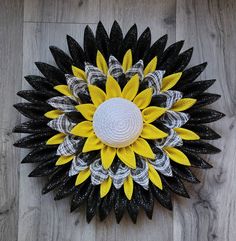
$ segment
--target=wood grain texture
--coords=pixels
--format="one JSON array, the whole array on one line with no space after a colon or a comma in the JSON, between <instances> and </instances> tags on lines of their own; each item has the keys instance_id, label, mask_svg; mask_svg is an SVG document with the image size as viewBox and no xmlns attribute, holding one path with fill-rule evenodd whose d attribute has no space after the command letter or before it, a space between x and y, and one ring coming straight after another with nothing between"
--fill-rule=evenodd
<instances>
[{"instance_id":1,"label":"wood grain texture","mask_svg":"<svg viewBox=\"0 0 236 241\"><path fill-rule=\"evenodd\" d=\"M0 64L1 76L0 89L2 99L0 103L1 110L3 114L0 119L1 152L0 173L0 241L109 241L141 241L145 240L172 241L234 241L236 236L235 224L236 212L236 191L235 187L236 169L235 161L236 157L236 76L236 34L235 30L236 14L236 4L234 0L147 0L70 0L66 1L58 0L24 0L24 7L21 0L1 0L0 19ZM82 45L84 28L87 23L95 30L96 24L100 19L109 31L115 18L125 32L134 24L138 24L139 36L148 25L152 32L152 41L167 33L169 36L168 45L177 40L185 39L184 49L194 46L194 54L190 65L194 65L208 60L208 66L199 79L206 79L217 78L216 83L208 92L222 94L221 100L214 104L214 108L225 113L226 117L222 120L211 125L216 131L222 135L222 139L211 143L222 149L222 153L206 158L215 168L205 171L194 170L201 183L194 186L187 185L191 199L185 199L174 196L174 211L170 212L157 204L154 208L153 220L148 220L142 211L139 215L137 225L132 224L127 215L118 226L115 222L114 215L110 215L106 221L100 223L97 217L88 225L85 220L85 215L82 207L74 213L70 214L69 199L58 201L53 201L53 193L42 196L41 190L45 182L44 178L27 178L34 166L28 164L19 166L20 160L19 151L11 146L18 135L11 135L11 130L14 125L20 122L20 116L10 107L18 101L15 94L22 87L29 88L25 80L21 81L23 75L39 73L33 62L40 61L55 64L48 48L49 44L58 46L67 52L66 39L66 33L77 39ZM21 151L21 158L27 152ZM22 30L23 32L23 47L22 44ZM22 29L24 19L24 31Z\"/></svg>"},{"instance_id":2,"label":"wood grain texture","mask_svg":"<svg viewBox=\"0 0 236 241\"><path fill-rule=\"evenodd\" d=\"M22 56L22 53L23 5L22 1L18 0L11 1L5 0L1 0L0 17L0 94L1 98L0 105L1 112L0 125L0 241L6 241L10 240L13 241L17 240L18 203L18 198L19 190L18 186L19 180L19 151L12 147L13 144L17 137L17 135L12 135L12 129L20 119L20 116L12 107L18 100L15 93L21 89Z\"/></svg>"},{"instance_id":3,"label":"wood grain texture","mask_svg":"<svg viewBox=\"0 0 236 241\"><path fill-rule=\"evenodd\" d=\"M235 120L236 107L235 102L236 90L235 63L236 52L232 51L236 46L236 36L234 23L236 19L235 14L236 5L234 1L193 1L177 0L176 25L176 30L177 38L186 39L185 45L193 45L195 49L192 64L207 61L209 66L200 77L200 79L216 78L217 80L213 87L209 88L209 92L221 94L222 98L211 107L225 113L226 117L220 121L211 125L216 131L222 135L222 139L212 142L223 151L219 154L214 156L208 157L209 162L215 167L198 175L202 183L195 186L191 193L191 199L181 203L176 200L174 207L174 217L173 221L174 233L174 241L182 241L219 240L230 241L235 240L236 235L234 222L236 213L235 204L236 206L236 192L234 183L236 172L235 160L236 158L236 133Z\"/></svg>"}]
</instances>

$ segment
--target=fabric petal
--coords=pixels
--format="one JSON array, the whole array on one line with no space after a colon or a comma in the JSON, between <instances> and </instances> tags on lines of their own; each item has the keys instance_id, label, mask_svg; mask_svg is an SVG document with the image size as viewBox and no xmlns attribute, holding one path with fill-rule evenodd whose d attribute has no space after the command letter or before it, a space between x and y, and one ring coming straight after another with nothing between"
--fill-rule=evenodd
<instances>
[{"instance_id":1,"label":"fabric petal","mask_svg":"<svg viewBox=\"0 0 236 241\"><path fill-rule=\"evenodd\" d=\"M93 162L90 166L91 176L91 181L93 185L98 185L105 181L108 177L108 171L104 169L101 163L101 161L102 160L98 159L97 160Z\"/></svg>"},{"instance_id":2,"label":"fabric petal","mask_svg":"<svg viewBox=\"0 0 236 241\"><path fill-rule=\"evenodd\" d=\"M147 164L149 165L149 169L148 174L149 174L149 178L153 184L157 187L162 190L163 188L162 182L160 177L158 173L151 164Z\"/></svg>"},{"instance_id":3,"label":"fabric petal","mask_svg":"<svg viewBox=\"0 0 236 241\"><path fill-rule=\"evenodd\" d=\"M78 137L70 136L72 135L67 135L64 139L64 141L58 146L57 151L57 155L64 156L68 156L76 153L83 143L82 140L82 138Z\"/></svg>"},{"instance_id":4,"label":"fabric petal","mask_svg":"<svg viewBox=\"0 0 236 241\"><path fill-rule=\"evenodd\" d=\"M140 109L144 109L145 108L150 104L152 97L152 88L147 88L149 89L146 89L139 93L134 99L133 103L137 105Z\"/></svg>"},{"instance_id":5,"label":"fabric petal","mask_svg":"<svg viewBox=\"0 0 236 241\"><path fill-rule=\"evenodd\" d=\"M200 138L196 133L190 130L183 128L176 128L174 129L179 136L184 140L199 140Z\"/></svg>"},{"instance_id":6,"label":"fabric petal","mask_svg":"<svg viewBox=\"0 0 236 241\"><path fill-rule=\"evenodd\" d=\"M88 179L91 174L91 172L89 168L88 168L84 170L79 173L76 179L75 186L77 186L84 182L84 181Z\"/></svg>"},{"instance_id":7,"label":"fabric petal","mask_svg":"<svg viewBox=\"0 0 236 241\"><path fill-rule=\"evenodd\" d=\"M96 111L96 107L92 104L81 104L79 105L78 105L75 107L83 116L86 120L92 121L93 119L94 112Z\"/></svg>"},{"instance_id":8,"label":"fabric petal","mask_svg":"<svg viewBox=\"0 0 236 241\"><path fill-rule=\"evenodd\" d=\"M154 159L155 157L155 155L152 150L150 146L147 141L142 138L138 138L132 145L132 150L139 155L140 155L147 158Z\"/></svg>"},{"instance_id":9,"label":"fabric petal","mask_svg":"<svg viewBox=\"0 0 236 241\"><path fill-rule=\"evenodd\" d=\"M119 148L117 150L117 154L119 158L123 163L129 167L134 169L136 168L136 164L135 155L131 147L129 146L121 148Z\"/></svg>"},{"instance_id":10,"label":"fabric petal","mask_svg":"<svg viewBox=\"0 0 236 241\"><path fill-rule=\"evenodd\" d=\"M163 78L162 82L161 89L163 92L168 90L175 86L177 82L178 82L182 75L182 72L177 72L179 73L175 73L171 75L169 75Z\"/></svg>"},{"instance_id":11,"label":"fabric petal","mask_svg":"<svg viewBox=\"0 0 236 241\"><path fill-rule=\"evenodd\" d=\"M153 90L153 95L155 95L159 93L161 88L161 84L163 76L165 73L165 71L161 70L157 70L152 73L147 74L147 75L144 77L143 82L147 83L148 87L151 87Z\"/></svg>"},{"instance_id":12,"label":"fabric petal","mask_svg":"<svg viewBox=\"0 0 236 241\"><path fill-rule=\"evenodd\" d=\"M107 99L108 99L116 97L120 97L121 95L121 90L120 86L116 80L110 75L109 75L106 82L106 91Z\"/></svg>"},{"instance_id":13,"label":"fabric petal","mask_svg":"<svg viewBox=\"0 0 236 241\"><path fill-rule=\"evenodd\" d=\"M94 134L90 136L89 136L86 141L83 148L82 152L88 152L96 150L99 150L103 148L104 146L104 144L99 140L95 134Z\"/></svg>"},{"instance_id":14,"label":"fabric petal","mask_svg":"<svg viewBox=\"0 0 236 241\"><path fill-rule=\"evenodd\" d=\"M122 93L122 97L131 101L134 99L137 94L139 87L139 77L137 74L133 76L128 82L123 89Z\"/></svg>"},{"instance_id":15,"label":"fabric petal","mask_svg":"<svg viewBox=\"0 0 236 241\"><path fill-rule=\"evenodd\" d=\"M106 77L100 70L100 69L88 63L85 63L85 71L87 76L87 80L88 84L92 85L93 84L97 82L97 83L101 82L99 83L105 83L106 79Z\"/></svg>"},{"instance_id":16,"label":"fabric petal","mask_svg":"<svg viewBox=\"0 0 236 241\"><path fill-rule=\"evenodd\" d=\"M143 66L144 68L143 60L139 60L136 64L133 65L130 69L126 71L125 76L128 80L129 79L135 75L136 74L138 74L139 78L142 79L143 79Z\"/></svg>"},{"instance_id":17,"label":"fabric petal","mask_svg":"<svg viewBox=\"0 0 236 241\"><path fill-rule=\"evenodd\" d=\"M54 86L54 89L58 91L60 93L66 96L73 96L73 95L68 86L66 85L56 85L58 86Z\"/></svg>"},{"instance_id":18,"label":"fabric petal","mask_svg":"<svg viewBox=\"0 0 236 241\"><path fill-rule=\"evenodd\" d=\"M157 95L157 97L165 97L166 99L166 100L163 106L165 108L170 109L175 102L182 98L182 93L178 91L177 91L170 90L166 91Z\"/></svg>"},{"instance_id":19,"label":"fabric petal","mask_svg":"<svg viewBox=\"0 0 236 241\"><path fill-rule=\"evenodd\" d=\"M158 139L163 138L168 136L168 134L155 127L156 126L146 123L143 124L143 129L141 133L141 137L145 139Z\"/></svg>"},{"instance_id":20,"label":"fabric petal","mask_svg":"<svg viewBox=\"0 0 236 241\"><path fill-rule=\"evenodd\" d=\"M180 136L172 129L171 129L168 136L166 138L157 140L155 142L155 146L156 146L161 149L166 146L174 147L177 146L182 146L183 144L183 142Z\"/></svg>"},{"instance_id":21,"label":"fabric petal","mask_svg":"<svg viewBox=\"0 0 236 241\"><path fill-rule=\"evenodd\" d=\"M75 156L72 162L72 164L69 171L69 176L73 176L78 174L81 171L87 169L88 165L88 163L84 160L85 159L81 157L81 154L80 154L76 156Z\"/></svg>"},{"instance_id":22,"label":"fabric petal","mask_svg":"<svg viewBox=\"0 0 236 241\"><path fill-rule=\"evenodd\" d=\"M76 98L79 98L79 94L82 94L89 95L87 85L88 87L87 82L82 79L80 79L74 76L67 74L65 75L67 83L67 84L70 90Z\"/></svg>"},{"instance_id":23,"label":"fabric petal","mask_svg":"<svg viewBox=\"0 0 236 241\"><path fill-rule=\"evenodd\" d=\"M108 67L105 59L101 52L98 50L97 52L96 61L97 67L106 75L107 75L108 69Z\"/></svg>"},{"instance_id":24,"label":"fabric petal","mask_svg":"<svg viewBox=\"0 0 236 241\"><path fill-rule=\"evenodd\" d=\"M189 119L190 118L189 114L182 112L176 112L168 110L160 119L163 124L169 128L173 128L180 127L186 123Z\"/></svg>"},{"instance_id":25,"label":"fabric petal","mask_svg":"<svg viewBox=\"0 0 236 241\"><path fill-rule=\"evenodd\" d=\"M65 112L58 110L51 110L53 111L49 111L44 114L44 116L50 119L56 119L57 118Z\"/></svg>"},{"instance_id":26,"label":"fabric petal","mask_svg":"<svg viewBox=\"0 0 236 241\"><path fill-rule=\"evenodd\" d=\"M84 137L88 137L93 134L93 125L91 121L84 121L82 122L81 122L74 127L70 132L72 134L78 136Z\"/></svg>"},{"instance_id":27,"label":"fabric petal","mask_svg":"<svg viewBox=\"0 0 236 241\"><path fill-rule=\"evenodd\" d=\"M179 100L172 106L171 110L177 112L183 111L188 109L193 106L196 102L197 101L196 99L188 98L184 98Z\"/></svg>"},{"instance_id":28,"label":"fabric petal","mask_svg":"<svg viewBox=\"0 0 236 241\"><path fill-rule=\"evenodd\" d=\"M115 174L111 169L108 170L109 174L109 175L111 178L116 189L120 189L128 175L130 174L130 170L127 166L123 165L120 165L118 169Z\"/></svg>"},{"instance_id":29,"label":"fabric petal","mask_svg":"<svg viewBox=\"0 0 236 241\"><path fill-rule=\"evenodd\" d=\"M85 72L81 69L78 68L74 66L72 66L72 71L74 76L80 79L86 80L86 76Z\"/></svg>"},{"instance_id":30,"label":"fabric petal","mask_svg":"<svg viewBox=\"0 0 236 241\"><path fill-rule=\"evenodd\" d=\"M109 59L109 69L108 71L109 75L110 75L117 79L119 77L123 74L123 70L121 65L119 61L113 56L110 56Z\"/></svg>"},{"instance_id":31,"label":"fabric petal","mask_svg":"<svg viewBox=\"0 0 236 241\"><path fill-rule=\"evenodd\" d=\"M176 148L172 147L164 147L164 149L163 149L171 160L182 165L191 166L190 162L187 156L182 152Z\"/></svg>"},{"instance_id":32,"label":"fabric petal","mask_svg":"<svg viewBox=\"0 0 236 241\"><path fill-rule=\"evenodd\" d=\"M111 165L116 155L116 148L115 148L108 146L105 145L101 150L101 158L102 164L105 169L108 169Z\"/></svg>"},{"instance_id":33,"label":"fabric petal","mask_svg":"<svg viewBox=\"0 0 236 241\"><path fill-rule=\"evenodd\" d=\"M60 144L65 140L63 139L67 136L63 133L59 133L53 136L49 139L47 140L46 145L55 145Z\"/></svg>"},{"instance_id":34,"label":"fabric petal","mask_svg":"<svg viewBox=\"0 0 236 241\"><path fill-rule=\"evenodd\" d=\"M144 122L149 123L150 123L154 121L166 112L166 109L164 108L153 106L152 106L145 108L142 112L142 114Z\"/></svg>"},{"instance_id":35,"label":"fabric petal","mask_svg":"<svg viewBox=\"0 0 236 241\"><path fill-rule=\"evenodd\" d=\"M57 166L66 164L73 160L74 156L75 155L72 155L68 156L60 156L55 165Z\"/></svg>"},{"instance_id":36,"label":"fabric petal","mask_svg":"<svg viewBox=\"0 0 236 241\"><path fill-rule=\"evenodd\" d=\"M105 181L101 183L100 188L100 197L102 198L106 196L110 190L112 184L112 180L109 176Z\"/></svg>"},{"instance_id":37,"label":"fabric petal","mask_svg":"<svg viewBox=\"0 0 236 241\"><path fill-rule=\"evenodd\" d=\"M76 102L74 100L67 96L56 96L58 97L49 98L51 99L47 100L47 103L53 107L54 108L62 111L67 112L75 111L75 109L74 105L76 105Z\"/></svg>"},{"instance_id":38,"label":"fabric petal","mask_svg":"<svg viewBox=\"0 0 236 241\"><path fill-rule=\"evenodd\" d=\"M144 76L145 76L150 73L154 72L156 70L157 62L157 56L155 56L147 65L145 69L144 70Z\"/></svg>"},{"instance_id":39,"label":"fabric petal","mask_svg":"<svg viewBox=\"0 0 236 241\"><path fill-rule=\"evenodd\" d=\"M96 107L97 107L106 100L106 95L103 90L94 85L90 85L88 86L89 90L89 91L92 101Z\"/></svg>"},{"instance_id":40,"label":"fabric petal","mask_svg":"<svg viewBox=\"0 0 236 241\"><path fill-rule=\"evenodd\" d=\"M129 175L124 182L124 192L128 200L131 200L133 193L133 180L131 176L132 175Z\"/></svg>"},{"instance_id":41,"label":"fabric petal","mask_svg":"<svg viewBox=\"0 0 236 241\"><path fill-rule=\"evenodd\" d=\"M130 48L125 54L123 59L122 66L124 72L125 72L131 68L132 66L132 52Z\"/></svg>"}]
</instances>

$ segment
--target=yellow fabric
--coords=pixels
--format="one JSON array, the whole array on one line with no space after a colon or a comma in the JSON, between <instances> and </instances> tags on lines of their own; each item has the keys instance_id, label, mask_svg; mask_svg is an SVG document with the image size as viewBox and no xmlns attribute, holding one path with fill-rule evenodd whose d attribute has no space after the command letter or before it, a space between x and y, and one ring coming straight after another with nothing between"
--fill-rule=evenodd
<instances>
[{"instance_id":1,"label":"yellow fabric","mask_svg":"<svg viewBox=\"0 0 236 241\"><path fill-rule=\"evenodd\" d=\"M180 137L184 140L199 140L200 138L196 133L187 129L183 128L174 128L174 129Z\"/></svg>"},{"instance_id":2,"label":"yellow fabric","mask_svg":"<svg viewBox=\"0 0 236 241\"><path fill-rule=\"evenodd\" d=\"M148 173L149 177L149 178L153 184L157 187L162 190L163 188L162 182L160 177L158 173L151 164L148 163L149 169Z\"/></svg>"},{"instance_id":3,"label":"yellow fabric","mask_svg":"<svg viewBox=\"0 0 236 241\"><path fill-rule=\"evenodd\" d=\"M59 117L59 116L63 114L63 111L57 110L52 110L47 112L43 115L46 117L50 119L55 119Z\"/></svg>"},{"instance_id":4,"label":"yellow fabric","mask_svg":"<svg viewBox=\"0 0 236 241\"><path fill-rule=\"evenodd\" d=\"M165 147L163 148L166 153L171 160L182 165L191 166L191 165L189 161L189 160L185 154L176 148L172 147Z\"/></svg>"},{"instance_id":5,"label":"yellow fabric","mask_svg":"<svg viewBox=\"0 0 236 241\"><path fill-rule=\"evenodd\" d=\"M105 59L101 52L98 50L97 52L96 59L96 63L98 68L106 75L107 75L108 69L108 67Z\"/></svg>"},{"instance_id":6,"label":"yellow fabric","mask_svg":"<svg viewBox=\"0 0 236 241\"><path fill-rule=\"evenodd\" d=\"M109 176L105 181L100 184L100 196L101 198L105 197L108 193L111 187L112 183L112 180Z\"/></svg>"},{"instance_id":7,"label":"yellow fabric","mask_svg":"<svg viewBox=\"0 0 236 241\"><path fill-rule=\"evenodd\" d=\"M83 152L88 152L96 150L99 150L103 148L104 146L104 144L99 140L95 134L92 134L92 135L88 137L83 147L82 153Z\"/></svg>"},{"instance_id":8,"label":"yellow fabric","mask_svg":"<svg viewBox=\"0 0 236 241\"><path fill-rule=\"evenodd\" d=\"M88 121L85 121L81 122L74 127L72 129L70 132L71 134L82 137L88 137L93 134L93 127L92 122Z\"/></svg>"},{"instance_id":9,"label":"yellow fabric","mask_svg":"<svg viewBox=\"0 0 236 241\"><path fill-rule=\"evenodd\" d=\"M168 90L175 86L178 81L182 75L182 72L178 72L178 73L173 74L165 77L163 78L162 83L161 91L163 91L163 92Z\"/></svg>"},{"instance_id":10,"label":"yellow fabric","mask_svg":"<svg viewBox=\"0 0 236 241\"><path fill-rule=\"evenodd\" d=\"M79 185L85 181L91 174L91 172L89 168L86 169L82 171L78 174L76 179L75 186Z\"/></svg>"},{"instance_id":11,"label":"yellow fabric","mask_svg":"<svg viewBox=\"0 0 236 241\"><path fill-rule=\"evenodd\" d=\"M94 112L96 111L96 107L92 104L79 104L81 105L77 105L76 108L83 116L86 120L88 120L92 121L93 119Z\"/></svg>"},{"instance_id":12,"label":"yellow fabric","mask_svg":"<svg viewBox=\"0 0 236 241\"><path fill-rule=\"evenodd\" d=\"M108 169L111 165L116 155L116 148L115 148L108 146L104 145L104 146L101 150L101 158L102 164L104 168L104 169Z\"/></svg>"},{"instance_id":13,"label":"yellow fabric","mask_svg":"<svg viewBox=\"0 0 236 241\"><path fill-rule=\"evenodd\" d=\"M142 114L144 122L149 123L150 123L154 121L166 112L166 109L164 108L153 106L152 106L145 108L142 112Z\"/></svg>"},{"instance_id":14,"label":"yellow fabric","mask_svg":"<svg viewBox=\"0 0 236 241\"><path fill-rule=\"evenodd\" d=\"M124 190L125 194L129 201L130 200L131 200L133 192L133 180L130 174L125 180L124 183Z\"/></svg>"},{"instance_id":15,"label":"yellow fabric","mask_svg":"<svg viewBox=\"0 0 236 241\"><path fill-rule=\"evenodd\" d=\"M74 66L72 66L72 69L73 75L80 79L86 80L86 73L82 70Z\"/></svg>"},{"instance_id":16,"label":"yellow fabric","mask_svg":"<svg viewBox=\"0 0 236 241\"><path fill-rule=\"evenodd\" d=\"M138 74L135 74L135 75L131 77L131 78L128 82L123 89L122 93L122 97L131 101L134 99L137 94L139 87L139 78Z\"/></svg>"},{"instance_id":17,"label":"yellow fabric","mask_svg":"<svg viewBox=\"0 0 236 241\"><path fill-rule=\"evenodd\" d=\"M54 145L61 144L63 142L66 135L63 133L59 133L53 136L49 139L47 140L46 145Z\"/></svg>"},{"instance_id":18,"label":"yellow fabric","mask_svg":"<svg viewBox=\"0 0 236 241\"><path fill-rule=\"evenodd\" d=\"M55 165L57 166L66 164L67 163L68 163L73 160L74 156L75 155L72 155L68 156L60 156Z\"/></svg>"},{"instance_id":19,"label":"yellow fabric","mask_svg":"<svg viewBox=\"0 0 236 241\"><path fill-rule=\"evenodd\" d=\"M131 147L132 146L126 146L128 147L118 148L117 151L117 155L122 162L129 167L135 169L136 167L136 162L135 155Z\"/></svg>"},{"instance_id":20,"label":"yellow fabric","mask_svg":"<svg viewBox=\"0 0 236 241\"><path fill-rule=\"evenodd\" d=\"M125 72L131 68L132 66L132 52L130 48L125 54L123 59L122 66L124 72Z\"/></svg>"},{"instance_id":21,"label":"yellow fabric","mask_svg":"<svg viewBox=\"0 0 236 241\"><path fill-rule=\"evenodd\" d=\"M91 99L92 99L92 101L96 107L97 107L106 100L106 95L103 90L94 85L89 85L88 87Z\"/></svg>"},{"instance_id":22,"label":"yellow fabric","mask_svg":"<svg viewBox=\"0 0 236 241\"><path fill-rule=\"evenodd\" d=\"M107 99L113 98L116 97L121 97L121 90L120 86L116 80L110 75L107 77L106 86L106 91Z\"/></svg>"},{"instance_id":23,"label":"yellow fabric","mask_svg":"<svg viewBox=\"0 0 236 241\"><path fill-rule=\"evenodd\" d=\"M179 100L172 106L171 110L175 111L177 112L186 110L193 106L196 102L197 101L196 99L188 98L184 98Z\"/></svg>"},{"instance_id":24,"label":"yellow fabric","mask_svg":"<svg viewBox=\"0 0 236 241\"><path fill-rule=\"evenodd\" d=\"M157 62L157 57L154 57L148 64L144 70L144 76L145 76L149 73L151 73L155 71L156 70Z\"/></svg>"},{"instance_id":25,"label":"yellow fabric","mask_svg":"<svg viewBox=\"0 0 236 241\"><path fill-rule=\"evenodd\" d=\"M152 150L150 146L147 141L142 138L138 138L132 145L132 150L139 155L140 155L147 158L154 159L155 157L155 155Z\"/></svg>"},{"instance_id":26,"label":"yellow fabric","mask_svg":"<svg viewBox=\"0 0 236 241\"><path fill-rule=\"evenodd\" d=\"M158 139L163 138L168 136L168 134L155 127L154 125L146 123L143 124L143 129L141 135L142 138L147 139Z\"/></svg>"},{"instance_id":27,"label":"yellow fabric","mask_svg":"<svg viewBox=\"0 0 236 241\"><path fill-rule=\"evenodd\" d=\"M54 87L54 89L66 96L72 96L73 95L70 90L68 86L66 85L58 85Z\"/></svg>"},{"instance_id":28,"label":"yellow fabric","mask_svg":"<svg viewBox=\"0 0 236 241\"><path fill-rule=\"evenodd\" d=\"M149 89L146 89L139 93L134 99L133 103L134 103L141 109L143 109L147 107L150 103L152 98L152 94L153 92L152 88L147 88Z\"/></svg>"}]
</instances>

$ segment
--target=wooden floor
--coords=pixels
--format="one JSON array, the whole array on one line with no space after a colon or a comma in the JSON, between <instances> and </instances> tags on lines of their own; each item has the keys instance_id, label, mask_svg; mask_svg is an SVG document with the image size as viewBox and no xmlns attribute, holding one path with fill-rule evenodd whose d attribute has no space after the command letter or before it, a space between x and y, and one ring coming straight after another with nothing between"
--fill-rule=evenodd
<instances>
[{"instance_id":1,"label":"wooden floor","mask_svg":"<svg viewBox=\"0 0 236 241\"><path fill-rule=\"evenodd\" d=\"M1 113L0 124L0 156L0 241L122 241L212 241L236 241L236 230L235 226L236 214L236 87L236 0L230 0L55 0L0 0L0 91L1 95L0 106ZM208 161L213 164L215 168L202 172L197 172L198 176L202 182L190 188L191 200L175 198L173 212L167 211L156 204L153 220L148 220L143 213L139 216L138 223L134 226L127 217L117 226L112 215L104 224L95 219L87 225L82 211L73 214L69 214L69 199L55 202L52 195L41 196L41 189L45 180L28 178L27 175L33 167L29 165L18 165L24 153L12 147L12 143L17 139L18 135L12 135L11 131L14 125L20 122L20 116L11 106L19 100L14 93L27 85L21 76L39 73L33 63L39 61L53 62L48 49L48 45L55 45L66 50L65 34L69 34L82 42L84 28L87 23L94 29L100 19L109 30L114 19L118 20L125 32L135 21L141 33L146 26L150 26L153 33L153 40L166 33L169 35L169 45L176 40L185 39L185 49L194 46L192 65L205 61L209 62L207 69L201 76L202 79L216 78L218 80L211 90L222 95L221 100L213 106L218 110L222 111L227 115L224 119L212 125L222 136L221 140L213 142L222 149L222 153L211 157Z\"/></svg>"}]
</instances>

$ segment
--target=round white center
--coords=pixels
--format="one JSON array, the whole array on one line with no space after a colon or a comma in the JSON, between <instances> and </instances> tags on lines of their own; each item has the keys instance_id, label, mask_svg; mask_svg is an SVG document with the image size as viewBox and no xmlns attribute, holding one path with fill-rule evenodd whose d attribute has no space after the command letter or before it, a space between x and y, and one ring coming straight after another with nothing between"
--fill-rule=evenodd
<instances>
[{"instance_id":1,"label":"round white center","mask_svg":"<svg viewBox=\"0 0 236 241\"><path fill-rule=\"evenodd\" d=\"M94 131L97 137L105 144L109 146L118 148L127 146L131 144L138 138L141 133L143 126L143 121L141 112L135 104L128 100L121 98L111 98L100 105L97 109L94 114L93 121L93 125Z\"/></svg>"}]
</instances>

